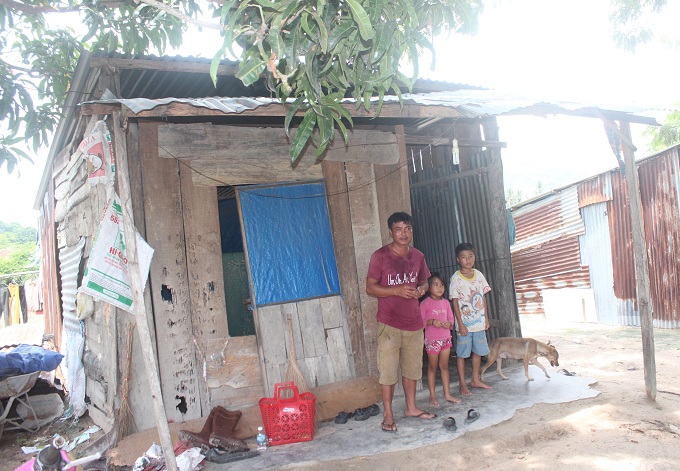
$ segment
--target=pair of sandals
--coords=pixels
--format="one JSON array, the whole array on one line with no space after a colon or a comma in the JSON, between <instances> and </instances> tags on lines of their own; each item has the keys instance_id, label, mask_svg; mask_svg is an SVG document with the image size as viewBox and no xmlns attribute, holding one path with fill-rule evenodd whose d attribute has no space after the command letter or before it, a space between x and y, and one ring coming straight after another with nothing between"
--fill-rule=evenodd
<instances>
[{"instance_id":1,"label":"pair of sandals","mask_svg":"<svg viewBox=\"0 0 680 471\"><path fill-rule=\"evenodd\" d=\"M380 409L377 404L373 404L369 406L364 408L358 408L353 412L347 412L341 411L335 419L335 424L345 424L348 420L352 418L356 421L363 421L367 419L380 413Z\"/></svg>"},{"instance_id":2,"label":"pair of sandals","mask_svg":"<svg viewBox=\"0 0 680 471\"><path fill-rule=\"evenodd\" d=\"M449 417L444 420L443 425L447 430L453 432L457 430L457 425L454 417ZM466 424L469 424L477 420L481 415L474 409L469 409L465 421Z\"/></svg>"}]
</instances>

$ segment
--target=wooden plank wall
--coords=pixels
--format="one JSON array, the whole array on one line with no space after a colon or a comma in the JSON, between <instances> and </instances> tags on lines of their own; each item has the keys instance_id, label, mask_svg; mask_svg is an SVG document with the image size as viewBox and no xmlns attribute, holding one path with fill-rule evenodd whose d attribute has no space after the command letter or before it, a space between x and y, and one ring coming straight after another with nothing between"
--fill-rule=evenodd
<instances>
[{"instance_id":1,"label":"wooden plank wall","mask_svg":"<svg viewBox=\"0 0 680 471\"><path fill-rule=\"evenodd\" d=\"M228 336L228 332L223 275L221 241L216 187L194 186L192 179L192 171L188 166L180 165L180 175L182 214L184 224L189 288L189 298L191 306L191 317L193 336L202 352L197 359L202 373L198 376L200 387L203 416L207 415L212 407L206 383L207 372L202 365L208 362L209 358L220 351ZM217 352L209 347L220 348ZM205 370L206 378L202 377Z\"/></svg>"},{"instance_id":2,"label":"wooden plank wall","mask_svg":"<svg viewBox=\"0 0 680 471\"><path fill-rule=\"evenodd\" d=\"M261 307L257 308L256 317L260 333L266 371L266 395L272 396L275 383L285 382L288 365L288 359L291 352L290 331L292 327L296 362L310 388L354 378L354 368L350 361L349 349L345 337L346 324L343 303L340 295L291 303Z\"/></svg>"},{"instance_id":3,"label":"wooden plank wall","mask_svg":"<svg viewBox=\"0 0 680 471\"><path fill-rule=\"evenodd\" d=\"M372 165L363 163L346 163L346 173L349 205L353 238L355 251L354 255L359 289L364 341L364 350L368 364L366 368L368 376L377 376L377 299L366 294L365 283L370 257L373 252L383 245L379 228L381 223L375 186L375 173Z\"/></svg>"},{"instance_id":4,"label":"wooden plank wall","mask_svg":"<svg viewBox=\"0 0 680 471\"><path fill-rule=\"evenodd\" d=\"M78 243L82 238L86 239L81 267L86 266L92 247L93 238L97 231L107 202L106 185L102 183L93 185L88 181L87 166L82 153L76 151L73 155L69 155L69 149L77 147L83 135L77 134L74 142L60 153L64 165L60 165L54 175L55 219L57 226L58 247L72 246ZM89 414L97 424L107 431L113 427L118 393L117 329L115 308L105 302L94 302L94 313L84 320L85 345L82 360L86 378L85 392L89 399L88 408ZM91 132L98 120L94 117L81 127L81 132L85 135ZM77 303L84 302L87 295L81 295Z\"/></svg>"},{"instance_id":5,"label":"wooden plank wall","mask_svg":"<svg viewBox=\"0 0 680 471\"><path fill-rule=\"evenodd\" d=\"M192 340L193 334L189 282L187 272L187 256L183 226L178 163L175 159L160 159L158 155L157 136L157 125L153 123L140 123L140 133L147 136L148 149L143 149L142 170L144 193L144 208L147 243L156 250L152 261L149 278L154 311L158 356L163 398L168 419L179 422L201 417L200 393L198 378L202 371L195 354L195 348Z\"/></svg>"}]
</instances>

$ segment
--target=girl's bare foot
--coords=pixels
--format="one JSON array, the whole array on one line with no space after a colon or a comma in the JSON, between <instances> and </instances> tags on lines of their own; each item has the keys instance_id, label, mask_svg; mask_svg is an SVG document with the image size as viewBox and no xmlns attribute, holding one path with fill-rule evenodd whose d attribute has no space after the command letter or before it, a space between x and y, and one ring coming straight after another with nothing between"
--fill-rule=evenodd
<instances>
[{"instance_id":1,"label":"girl's bare foot","mask_svg":"<svg viewBox=\"0 0 680 471\"><path fill-rule=\"evenodd\" d=\"M471 382L471 387L475 388L488 389L492 389L492 386L490 386L480 380L479 381L475 381Z\"/></svg>"},{"instance_id":2,"label":"girl's bare foot","mask_svg":"<svg viewBox=\"0 0 680 471\"><path fill-rule=\"evenodd\" d=\"M434 398L430 398L430 400L429 405L433 407L440 407L440 405L436 397Z\"/></svg>"},{"instance_id":3,"label":"girl's bare foot","mask_svg":"<svg viewBox=\"0 0 680 471\"><path fill-rule=\"evenodd\" d=\"M447 401L454 403L460 403L461 401L461 399L453 396L449 394L444 396Z\"/></svg>"},{"instance_id":4,"label":"girl's bare foot","mask_svg":"<svg viewBox=\"0 0 680 471\"><path fill-rule=\"evenodd\" d=\"M467 384L460 386L460 392L462 396L470 396L471 394L470 390L468 389Z\"/></svg>"}]
</instances>

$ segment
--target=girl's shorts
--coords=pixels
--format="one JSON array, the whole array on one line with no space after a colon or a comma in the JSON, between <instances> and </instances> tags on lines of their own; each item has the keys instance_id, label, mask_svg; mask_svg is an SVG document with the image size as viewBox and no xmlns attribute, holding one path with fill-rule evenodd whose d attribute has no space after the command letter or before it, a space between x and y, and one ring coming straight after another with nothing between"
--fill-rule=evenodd
<instances>
[{"instance_id":1,"label":"girl's shorts","mask_svg":"<svg viewBox=\"0 0 680 471\"><path fill-rule=\"evenodd\" d=\"M446 338L448 339L432 340L425 339L425 349L428 354L438 355L442 351L452 348L452 341L451 337Z\"/></svg>"}]
</instances>

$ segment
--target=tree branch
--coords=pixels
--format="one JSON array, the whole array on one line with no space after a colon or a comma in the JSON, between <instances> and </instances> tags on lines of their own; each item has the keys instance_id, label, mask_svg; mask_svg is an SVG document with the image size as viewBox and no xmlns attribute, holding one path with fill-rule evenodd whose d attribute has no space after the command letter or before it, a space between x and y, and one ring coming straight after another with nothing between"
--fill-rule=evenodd
<instances>
[{"instance_id":1,"label":"tree branch","mask_svg":"<svg viewBox=\"0 0 680 471\"><path fill-rule=\"evenodd\" d=\"M166 12L171 15L176 17L188 23L192 24L196 26L222 31L225 29L221 26L213 23L206 22L192 18L177 10L156 0L134 0L139 3L143 3L158 9ZM1 2L6 0L0 0Z\"/></svg>"},{"instance_id":2,"label":"tree branch","mask_svg":"<svg viewBox=\"0 0 680 471\"><path fill-rule=\"evenodd\" d=\"M0 5L5 5L8 9L18 11L25 14L37 15L45 13L58 13L75 12L80 10L79 6L64 8L59 8L49 5L42 5L38 6L25 4L12 0L0 0Z\"/></svg>"}]
</instances>

